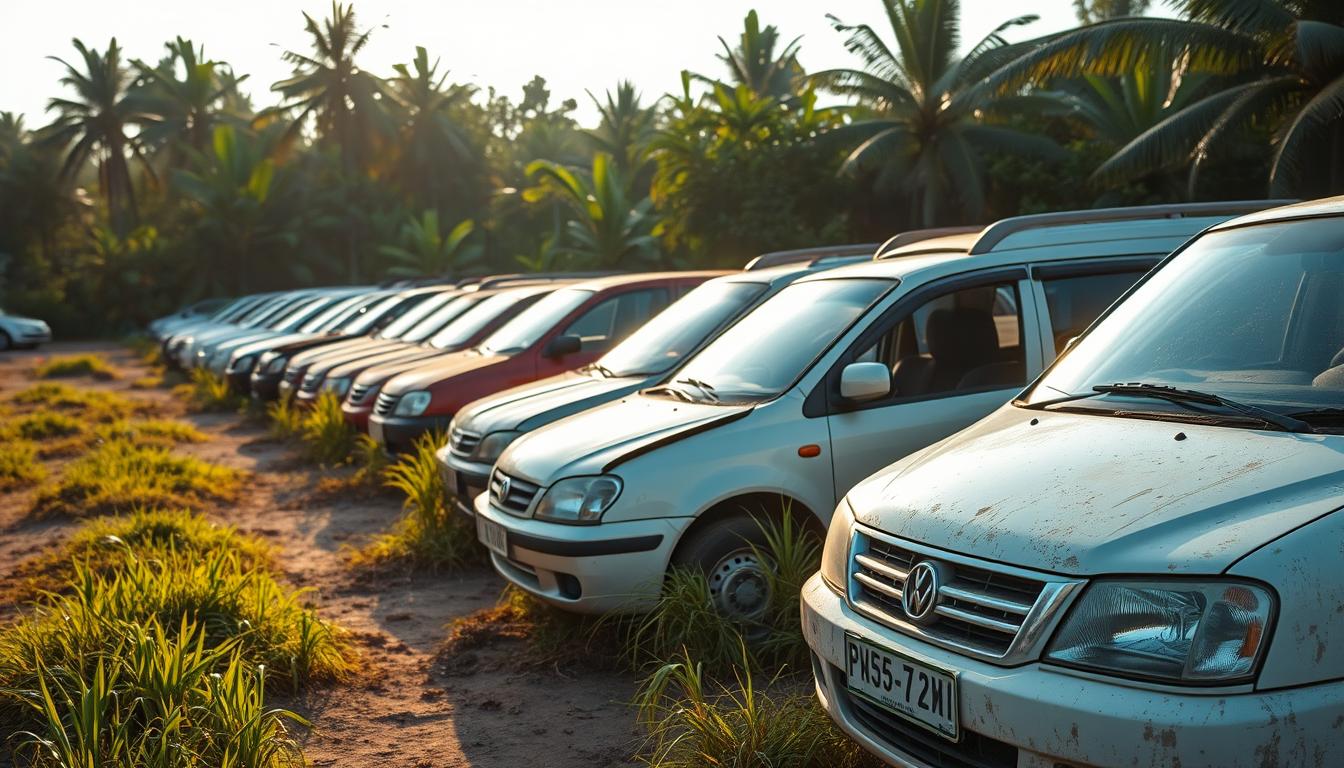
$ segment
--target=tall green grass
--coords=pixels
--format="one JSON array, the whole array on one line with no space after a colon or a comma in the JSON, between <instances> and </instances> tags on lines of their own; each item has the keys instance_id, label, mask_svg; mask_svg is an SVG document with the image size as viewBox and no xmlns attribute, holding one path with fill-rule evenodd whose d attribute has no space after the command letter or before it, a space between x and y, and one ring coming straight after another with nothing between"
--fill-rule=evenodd
<instances>
[{"instance_id":1,"label":"tall green grass","mask_svg":"<svg viewBox=\"0 0 1344 768\"><path fill-rule=\"evenodd\" d=\"M300 436L305 446L305 451L312 460L327 465L343 464L349 461L357 443L358 434L346 420L340 404L340 399L330 392L323 392L314 403L312 408L302 417Z\"/></svg>"},{"instance_id":2,"label":"tall green grass","mask_svg":"<svg viewBox=\"0 0 1344 768\"><path fill-rule=\"evenodd\" d=\"M369 566L399 563L411 566L431 568L458 568L484 559L483 549L476 541L475 529L470 520L452 508L434 454L446 439L442 432L434 431L422 435L415 440L411 450L385 470L386 485L404 495L403 514L391 531L378 537L354 556L356 564Z\"/></svg>"},{"instance_id":3,"label":"tall green grass","mask_svg":"<svg viewBox=\"0 0 1344 768\"><path fill-rule=\"evenodd\" d=\"M14 438L0 439L0 493L38 483L46 477L46 469L38 460L38 449L31 441Z\"/></svg>"},{"instance_id":4,"label":"tall green grass","mask_svg":"<svg viewBox=\"0 0 1344 768\"><path fill-rule=\"evenodd\" d=\"M302 593L283 588L266 567L264 544L182 513L142 513L125 518L99 521L76 535L66 553L71 560L58 589L48 592L19 620L0 628L0 720L19 734L9 744L23 765L120 768L163 766L264 768L304 764L288 727L304 722L291 712L266 706L267 690L295 691L310 683L341 679L352 670L352 657L342 632L318 618L302 601Z\"/></svg>"},{"instance_id":5,"label":"tall green grass","mask_svg":"<svg viewBox=\"0 0 1344 768\"><path fill-rule=\"evenodd\" d=\"M34 371L37 378L66 378L87 376L102 380L109 380L117 378L119 374L100 356L93 353L54 357L39 364Z\"/></svg>"},{"instance_id":6,"label":"tall green grass","mask_svg":"<svg viewBox=\"0 0 1344 768\"><path fill-rule=\"evenodd\" d=\"M509 584L495 605L454 619L448 626L448 634L439 654L446 659L451 659L467 651L511 640L524 642L525 650L512 658L521 666L541 666L552 667L580 662L593 666L609 666L617 656L616 637L604 624L590 617L559 610Z\"/></svg>"},{"instance_id":7,"label":"tall green grass","mask_svg":"<svg viewBox=\"0 0 1344 768\"><path fill-rule=\"evenodd\" d=\"M198 508L209 500L230 500L236 496L243 477L238 471L190 457L175 455L163 447L138 445L125 440L116 439L96 445L85 454L70 462L58 480L39 490L33 510L39 516L55 515L80 516L127 512L137 508Z\"/></svg>"},{"instance_id":8,"label":"tall green grass","mask_svg":"<svg viewBox=\"0 0 1344 768\"><path fill-rule=\"evenodd\" d=\"M819 567L821 544L819 536L795 519L786 506L777 517L758 517L766 546L754 548L757 559L766 565L765 574L770 594L766 611L757 621L734 622L715 610L707 577L697 569L675 568L668 573L660 596L651 611L622 622L626 659L635 670L660 664L679 653L686 653L716 673L725 673L744 660L754 669L790 668L803 669L807 658L807 648L801 630L798 606L802 585Z\"/></svg>"},{"instance_id":9,"label":"tall green grass","mask_svg":"<svg viewBox=\"0 0 1344 768\"><path fill-rule=\"evenodd\" d=\"M189 382L176 387L175 391L184 396L191 409L200 412L233 412L245 410L248 406L248 399L233 392L230 388L226 379L206 369L198 368L191 371Z\"/></svg>"},{"instance_id":10,"label":"tall green grass","mask_svg":"<svg viewBox=\"0 0 1344 768\"><path fill-rule=\"evenodd\" d=\"M707 765L740 768L863 768L880 765L833 724L807 687L780 685L775 680L761 689L755 681L745 658L731 684L713 682L693 656L684 654L656 670L642 685L636 699L640 721L649 735L641 761L658 768L700 768ZM738 650L745 657L745 648Z\"/></svg>"},{"instance_id":11,"label":"tall green grass","mask_svg":"<svg viewBox=\"0 0 1344 768\"><path fill-rule=\"evenodd\" d=\"M154 406L146 401L126 397L116 393L99 390L76 388L60 382L42 382L19 392L10 399L22 411L49 409L62 412L83 420L103 422L145 414L153 412Z\"/></svg>"}]
</instances>

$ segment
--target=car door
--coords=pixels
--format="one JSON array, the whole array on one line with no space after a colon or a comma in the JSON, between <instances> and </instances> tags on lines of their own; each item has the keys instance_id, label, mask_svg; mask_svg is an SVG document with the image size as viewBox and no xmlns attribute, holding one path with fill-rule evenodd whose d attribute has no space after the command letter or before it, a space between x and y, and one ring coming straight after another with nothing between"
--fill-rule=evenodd
<instances>
[{"instance_id":1,"label":"car door","mask_svg":"<svg viewBox=\"0 0 1344 768\"><path fill-rule=\"evenodd\" d=\"M543 378L585 365L594 361L636 328L669 304L669 293L666 287L654 287L627 291L594 301L561 327L556 336L578 336L581 345L579 351L554 357L540 356L538 363L538 377Z\"/></svg>"},{"instance_id":2,"label":"car door","mask_svg":"<svg viewBox=\"0 0 1344 768\"><path fill-rule=\"evenodd\" d=\"M950 279L916 289L898 301L841 356L818 388L823 397L809 400L814 409L823 402L829 430L835 492L837 500L862 479L898 459L969 426L1011 398L1043 368L1034 298L1025 268L1017 267ZM889 394L858 403L840 397L839 376L846 365L857 362L880 362L891 374Z\"/></svg>"},{"instance_id":3,"label":"car door","mask_svg":"<svg viewBox=\"0 0 1344 768\"><path fill-rule=\"evenodd\" d=\"M1031 277L1041 317L1041 345L1047 362L1062 354L1070 340L1082 333L1109 306L1159 262L1161 256L1155 254L1133 257L1094 259L1031 266Z\"/></svg>"}]
</instances>

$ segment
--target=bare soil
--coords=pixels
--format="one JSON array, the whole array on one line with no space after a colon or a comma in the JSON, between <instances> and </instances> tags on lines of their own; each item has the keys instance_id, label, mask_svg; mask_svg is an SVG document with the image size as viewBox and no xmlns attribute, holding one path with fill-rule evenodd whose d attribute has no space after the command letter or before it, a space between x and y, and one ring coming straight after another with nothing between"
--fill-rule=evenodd
<instances>
[{"instance_id":1,"label":"bare soil","mask_svg":"<svg viewBox=\"0 0 1344 768\"><path fill-rule=\"evenodd\" d=\"M291 446L269 439L263 425L234 414L189 414L166 389L133 389L131 383L151 372L128 351L108 343L60 343L32 352L0 352L0 402L33 383L32 368L44 357L81 352L101 353L121 374L115 380L67 379L72 386L113 390L157 403L164 414L191 422L210 436L206 442L177 449L252 474L239 501L206 512L212 518L274 542L286 577L294 586L312 590L311 599L324 614L349 630L362 656L361 673L347 684L310 692L298 701L276 702L294 709L312 721L313 729L302 737L306 758L314 766L375 766L427 768L546 766L630 766L640 741L629 704L636 682L626 673L588 669L541 668L523 663L524 647L515 639L472 650L467 658L448 658L439 653L450 621L495 603L505 583L485 565L457 573L367 573L350 568L347 552L386 528L399 516L399 500L389 495L358 496L314 492L325 472L297 459ZM28 519L32 490L0 493L0 580L8 578L17 562L57 547L78 521ZM0 620L15 614L16 606L0 606ZM60 462L50 462L54 475Z\"/></svg>"}]
</instances>

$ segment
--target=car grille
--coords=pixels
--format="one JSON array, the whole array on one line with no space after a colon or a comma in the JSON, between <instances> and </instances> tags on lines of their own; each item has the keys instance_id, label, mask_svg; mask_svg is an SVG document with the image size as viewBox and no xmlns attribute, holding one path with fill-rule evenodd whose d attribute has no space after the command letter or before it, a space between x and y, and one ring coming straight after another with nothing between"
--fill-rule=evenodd
<instances>
[{"instance_id":1,"label":"car grille","mask_svg":"<svg viewBox=\"0 0 1344 768\"><path fill-rule=\"evenodd\" d=\"M1014 768L1018 763L1018 750L1013 745L963 729L960 740L954 743L920 728L885 710L843 690L844 674L837 668L832 668L841 685L840 695L844 697L854 719L873 739L934 768Z\"/></svg>"},{"instance_id":2,"label":"car grille","mask_svg":"<svg viewBox=\"0 0 1344 768\"><path fill-rule=\"evenodd\" d=\"M316 372L310 372L305 374L302 380L301 391L312 393L317 391L323 378L323 374Z\"/></svg>"},{"instance_id":3,"label":"car grille","mask_svg":"<svg viewBox=\"0 0 1344 768\"><path fill-rule=\"evenodd\" d=\"M374 411L377 415L386 416L392 413L398 401L398 396L384 392L380 392L378 396L374 407Z\"/></svg>"},{"instance_id":4,"label":"car grille","mask_svg":"<svg viewBox=\"0 0 1344 768\"><path fill-rule=\"evenodd\" d=\"M354 384L351 388L350 392L348 396L352 405L364 405L377 391L378 387L375 385L370 385Z\"/></svg>"},{"instance_id":5,"label":"car grille","mask_svg":"<svg viewBox=\"0 0 1344 768\"><path fill-rule=\"evenodd\" d=\"M496 470L492 473L489 486L490 501L492 505L506 512L516 515L525 515L540 490L540 486L530 483ZM507 479L508 493L503 493L503 487Z\"/></svg>"},{"instance_id":6,"label":"car grille","mask_svg":"<svg viewBox=\"0 0 1344 768\"><path fill-rule=\"evenodd\" d=\"M480 435L464 431L460 429L454 429L451 434L450 439L450 448L453 453L463 457L468 457L472 456L479 445L482 438Z\"/></svg>"},{"instance_id":7,"label":"car grille","mask_svg":"<svg viewBox=\"0 0 1344 768\"><path fill-rule=\"evenodd\" d=\"M970 564L961 559L955 561L921 553L905 546L860 532L855 535L851 554L852 600L856 608L899 631L933 640L992 659L1001 659L1009 653L1047 586L1047 582L1009 574L983 564ZM902 604L902 592L909 570L922 561L933 561L944 573L932 619L918 625L909 620Z\"/></svg>"},{"instance_id":8,"label":"car grille","mask_svg":"<svg viewBox=\"0 0 1344 768\"><path fill-rule=\"evenodd\" d=\"M291 385L292 385L299 381L302 372L297 368L293 367L287 367L283 373L283 381Z\"/></svg>"}]
</instances>

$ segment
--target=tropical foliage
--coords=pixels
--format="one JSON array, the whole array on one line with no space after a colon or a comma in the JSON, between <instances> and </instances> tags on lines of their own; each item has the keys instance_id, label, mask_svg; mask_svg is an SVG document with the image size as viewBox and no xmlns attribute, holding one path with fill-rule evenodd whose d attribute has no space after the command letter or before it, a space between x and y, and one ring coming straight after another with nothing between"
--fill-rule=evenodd
<instances>
[{"instance_id":1,"label":"tropical foliage","mask_svg":"<svg viewBox=\"0 0 1344 768\"><path fill-rule=\"evenodd\" d=\"M379 29L337 1L323 15L299 14L308 44L281 54L293 75L259 89L218 54L180 36L139 60L112 39L102 46L73 40L46 116L0 113L0 307L46 317L60 336L124 330L196 297L327 283L550 269L738 266L762 251L885 238L901 228L977 222L1046 209L1215 197L1316 196L1344 190L1344 14L1333 0L1165 0L1175 18L1145 17L1145 0L1075 0L1079 28L1030 40L1032 16L1010 18L983 41L963 45L958 0L869 0L884 22L873 26L832 19L837 36L803 41L750 11L740 29L720 36L716 71L683 73L679 90L659 97L623 80L589 92L594 122L580 126L576 100L555 97L540 74L515 94L456 79L432 51L419 47L385 73L364 66ZM852 64L809 74L801 57L805 44L847 47ZM239 83L265 94L267 104L254 105Z\"/></svg>"}]
</instances>

